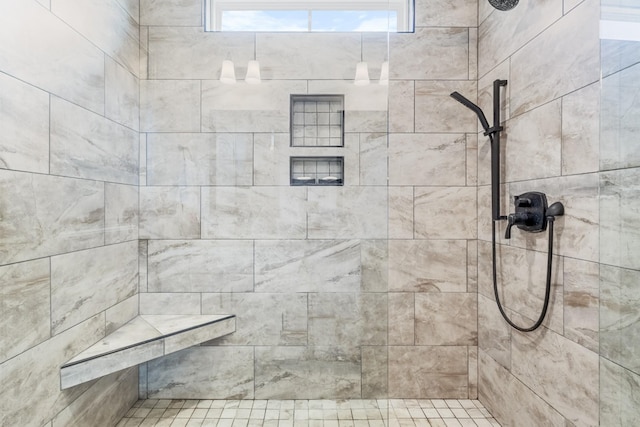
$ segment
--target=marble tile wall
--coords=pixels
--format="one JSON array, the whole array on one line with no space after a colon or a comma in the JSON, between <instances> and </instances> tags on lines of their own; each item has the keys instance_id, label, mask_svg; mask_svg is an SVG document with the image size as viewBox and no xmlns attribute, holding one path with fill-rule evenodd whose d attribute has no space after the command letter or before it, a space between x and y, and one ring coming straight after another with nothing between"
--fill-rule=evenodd
<instances>
[{"instance_id":1,"label":"marble tile wall","mask_svg":"<svg viewBox=\"0 0 640 427\"><path fill-rule=\"evenodd\" d=\"M478 99L482 108L490 111L492 99L491 82L497 78L510 80L503 93L504 140L502 178L505 199L529 191L545 191L551 201L563 201L567 214L555 222L553 286L549 311L541 329L531 334L518 333L506 325L495 307L491 269L490 221L484 220L489 211L489 143L482 135L478 141L478 282L479 398L503 425L546 425L623 426L640 415L631 395L638 394L637 293L628 286L637 279L637 199L636 145L629 133L637 129L633 94L637 92L637 79L633 77L638 61L629 41L599 40L599 16L606 11L606 3L592 0L556 2L523 1L509 13L500 13L481 3L479 9ZM508 313L518 324L533 323L541 306L547 245L547 235L525 235L516 229L510 241L498 237L500 295ZM600 80L600 69L606 78Z\"/></svg>"},{"instance_id":2,"label":"marble tile wall","mask_svg":"<svg viewBox=\"0 0 640 427\"><path fill-rule=\"evenodd\" d=\"M49 426L114 425L137 399L137 369L129 370L60 392L59 366L138 314L138 279L139 21L137 2L116 0L83 2L81 6L67 0L37 1L0 1L0 218L0 329L0 380L3 384L0 425Z\"/></svg>"},{"instance_id":3,"label":"marble tile wall","mask_svg":"<svg viewBox=\"0 0 640 427\"><path fill-rule=\"evenodd\" d=\"M392 34L388 47L386 35L363 33L334 34L204 33L197 0L141 1L140 8L142 54L140 111L141 141L140 236L142 240L141 311L146 313L182 311L193 313L232 312L237 315L237 332L208 346L191 349L164 361L148 363L140 388L150 397L204 396L253 398L442 397L475 398L477 394L477 307L475 266L477 145L475 117L458 115L456 103L447 96L454 89L475 97L477 66L477 0L441 0L435 5L420 2L416 34ZM290 94L345 94L345 147L289 147ZM345 182L343 187L289 187L289 156L345 156ZM390 85L353 86L354 64L362 58L369 62L371 78L377 78L382 61L391 60ZM262 85L248 85L242 81L248 60L255 57L261 63ZM237 84L227 86L217 80L224 59L234 60ZM219 378L211 366L221 367ZM426 373L413 384L417 372Z\"/></svg>"}]
</instances>

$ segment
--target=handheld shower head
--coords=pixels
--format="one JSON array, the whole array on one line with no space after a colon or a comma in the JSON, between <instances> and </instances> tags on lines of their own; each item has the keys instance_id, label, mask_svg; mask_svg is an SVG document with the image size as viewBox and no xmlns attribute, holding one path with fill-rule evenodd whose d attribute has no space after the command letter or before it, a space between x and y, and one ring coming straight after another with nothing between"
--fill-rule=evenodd
<instances>
[{"instance_id":1,"label":"handheld shower head","mask_svg":"<svg viewBox=\"0 0 640 427\"><path fill-rule=\"evenodd\" d=\"M489 126L486 118L483 112L480 108L458 92L455 91L450 94L450 96L462 104L476 113L485 132L489 132Z\"/></svg>"},{"instance_id":2,"label":"handheld shower head","mask_svg":"<svg viewBox=\"0 0 640 427\"><path fill-rule=\"evenodd\" d=\"M507 11L512 9L518 4L519 0L489 0L489 3L495 8L501 11Z\"/></svg>"}]
</instances>

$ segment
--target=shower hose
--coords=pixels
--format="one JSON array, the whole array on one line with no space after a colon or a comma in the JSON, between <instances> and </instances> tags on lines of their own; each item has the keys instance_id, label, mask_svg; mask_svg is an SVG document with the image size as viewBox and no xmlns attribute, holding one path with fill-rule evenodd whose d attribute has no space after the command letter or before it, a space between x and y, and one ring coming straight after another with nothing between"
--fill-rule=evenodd
<instances>
[{"instance_id":1,"label":"shower hose","mask_svg":"<svg viewBox=\"0 0 640 427\"><path fill-rule=\"evenodd\" d=\"M502 316L507 323L518 331L525 332L530 332L536 330L543 322L547 312L550 298L551 282L552 259L553 237L553 228L555 216L548 216L547 218L549 231L547 268L545 296L542 310L538 319L531 327L522 327L514 323L507 315L501 303L498 290L497 279L496 256L496 221L492 219L492 249L493 283L494 292L497 305Z\"/></svg>"}]
</instances>

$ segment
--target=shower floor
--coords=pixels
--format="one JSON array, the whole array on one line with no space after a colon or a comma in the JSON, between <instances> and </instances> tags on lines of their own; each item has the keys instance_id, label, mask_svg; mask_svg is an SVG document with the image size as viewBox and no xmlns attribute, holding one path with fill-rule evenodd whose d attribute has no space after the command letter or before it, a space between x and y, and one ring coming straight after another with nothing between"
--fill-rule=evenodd
<instances>
[{"instance_id":1,"label":"shower floor","mask_svg":"<svg viewBox=\"0 0 640 427\"><path fill-rule=\"evenodd\" d=\"M182 427L329 427L425 427L429 426L448 427L473 426L486 427L501 426L483 406L478 400L431 399L349 400L164 400L151 399L137 401L123 419L118 423L116 427L145 426Z\"/></svg>"}]
</instances>

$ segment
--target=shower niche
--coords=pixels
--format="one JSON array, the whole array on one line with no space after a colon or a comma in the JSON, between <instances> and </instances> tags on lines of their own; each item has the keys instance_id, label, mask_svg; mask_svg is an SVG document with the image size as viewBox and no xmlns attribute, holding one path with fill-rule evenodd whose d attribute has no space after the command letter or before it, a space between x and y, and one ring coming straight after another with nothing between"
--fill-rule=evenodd
<instances>
[{"instance_id":1,"label":"shower niche","mask_svg":"<svg viewBox=\"0 0 640 427\"><path fill-rule=\"evenodd\" d=\"M309 186L339 186L343 185L344 167L344 161L343 157L290 157L290 181L291 185L296 186L304 185Z\"/></svg>"}]
</instances>

